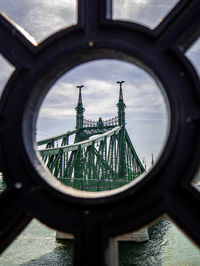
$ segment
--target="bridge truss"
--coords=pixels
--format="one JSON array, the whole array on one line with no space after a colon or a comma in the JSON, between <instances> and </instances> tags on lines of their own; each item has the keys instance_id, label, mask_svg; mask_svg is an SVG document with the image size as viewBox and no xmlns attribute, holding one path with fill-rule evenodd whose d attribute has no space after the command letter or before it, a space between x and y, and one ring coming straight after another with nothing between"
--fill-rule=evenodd
<instances>
[{"instance_id":1,"label":"bridge truss","mask_svg":"<svg viewBox=\"0 0 200 266\"><path fill-rule=\"evenodd\" d=\"M117 105L118 109L118 116L104 121L100 117L98 121L85 120L83 115L84 111L82 101L81 88L84 86L78 86L79 92L78 104L76 108L76 128L61 135L42 140L37 143L41 157L45 165L56 178L66 185L82 190L91 191L101 191L110 190L124 185L130 182L142 174L145 170L133 146L125 126L125 105L123 101L122 88L122 82L119 82L120 86L119 101ZM72 139L74 143L72 145L70 139Z\"/></svg>"}]
</instances>

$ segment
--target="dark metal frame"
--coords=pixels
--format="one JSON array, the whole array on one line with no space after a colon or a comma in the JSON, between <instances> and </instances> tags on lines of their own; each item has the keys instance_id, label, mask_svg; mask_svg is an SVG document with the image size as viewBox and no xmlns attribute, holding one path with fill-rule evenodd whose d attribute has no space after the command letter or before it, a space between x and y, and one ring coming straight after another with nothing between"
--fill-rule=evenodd
<instances>
[{"instance_id":1,"label":"dark metal frame","mask_svg":"<svg viewBox=\"0 0 200 266\"><path fill-rule=\"evenodd\" d=\"M199 79L193 67L185 56L185 52L198 37L200 30L200 0L181 0L156 29L150 30L137 24L111 20L111 2L104 0L79 0L78 11L78 24L53 35L37 47L33 45L1 14L0 19L0 52L17 68L8 82L2 96L0 106L0 166L8 188L0 196L0 251L4 250L30 221L34 217L51 227L58 230L75 234L75 244L74 265L106 265L107 252L109 244L109 237L136 230L140 227L147 224L165 213L169 216L200 246L200 193L192 186L191 182L198 168L200 159L200 92ZM150 173L134 186L130 186L126 189L120 189L116 192L102 192L98 196L74 192L60 185L55 188L56 181L46 172L34 148L34 125L40 103L51 85L65 72L81 63L100 58L120 59L137 64L150 73L159 83L167 97L170 111L170 128L168 138L160 158Z\"/></svg>"}]
</instances>

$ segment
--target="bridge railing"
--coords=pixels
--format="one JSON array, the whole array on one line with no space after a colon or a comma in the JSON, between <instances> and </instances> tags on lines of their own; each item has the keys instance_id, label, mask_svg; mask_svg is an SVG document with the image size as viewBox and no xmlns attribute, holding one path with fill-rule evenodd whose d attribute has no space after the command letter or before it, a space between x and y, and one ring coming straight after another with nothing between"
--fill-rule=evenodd
<instances>
[{"instance_id":1,"label":"bridge railing","mask_svg":"<svg viewBox=\"0 0 200 266\"><path fill-rule=\"evenodd\" d=\"M37 146L41 146L47 144L55 143L57 140L57 142L66 138L67 138L72 135L77 133L78 131L78 129L74 129L70 131L68 131L65 133L58 135L48 138L47 138L37 141ZM54 145L51 146L54 147Z\"/></svg>"},{"instance_id":2,"label":"bridge railing","mask_svg":"<svg viewBox=\"0 0 200 266\"><path fill-rule=\"evenodd\" d=\"M118 123L118 118L117 116L109 119L103 120L101 120L101 125L104 126L116 126L120 123ZM86 119L83 119L83 127L98 127L100 125L99 121L95 121Z\"/></svg>"},{"instance_id":3,"label":"bridge railing","mask_svg":"<svg viewBox=\"0 0 200 266\"><path fill-rule=\"evenodd\" d=\"M47 148L39 150L41 156L47 156L54 155L58 154L60 150L63 150L63 152L68 152L77 150L79 147L82 148L89 146L90 146L94 143L97 143L104 139L106 137L107 137L111 136L119 131L121 127L119 126L116 127L108 131L100 136L95 137L91 139L87 140L72 144L66 145L60 146L62 147L57 147Z\"/></svg>"}]
</instances>

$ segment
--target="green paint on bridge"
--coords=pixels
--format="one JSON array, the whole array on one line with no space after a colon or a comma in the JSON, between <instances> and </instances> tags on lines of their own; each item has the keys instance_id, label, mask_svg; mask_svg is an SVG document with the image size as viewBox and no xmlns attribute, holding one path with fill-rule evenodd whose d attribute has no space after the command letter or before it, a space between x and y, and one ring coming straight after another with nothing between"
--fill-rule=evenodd
<instances>
[{"instance_id":1,"label":"green paint on bridge","mask_svg":"<svg viewBox=\"0 0 200 266\"><path fill-rule=\"evenodd\" d=\"M79 90L78 102L76 108L76 127L75 129L64 134L43 140L38 142L38 147L43 145L43 149L40 148L40 154L45 165L55 177L63 183L71 187L82 190L91 191L101 191L110 190L124 185L129 183L143 173L145 170L132 144L125 126L125 110L126 106L123 99L122 86L123 80L118 82L120 86L119 99L117 104L118 114L116 117L110 119L104 120L100 117L98 121L92 121L84 118L84 111L81 88L82 90L83 85L77 86ZM73 144L69 144L69 138L73 136L74 142Z\"/></svg>"}]
</instances>

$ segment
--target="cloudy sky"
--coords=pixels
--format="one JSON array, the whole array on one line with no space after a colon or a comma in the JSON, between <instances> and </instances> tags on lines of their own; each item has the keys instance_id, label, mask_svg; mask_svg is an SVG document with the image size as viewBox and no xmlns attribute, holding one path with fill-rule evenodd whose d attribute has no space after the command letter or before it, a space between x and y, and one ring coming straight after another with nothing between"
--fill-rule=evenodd
<instances>
[{"instance_id":1,"label":"cloudy sky","mask_svg":"<svg viewBox=\"0 0 200 266\"><path fill-rule=\"evenodd\" d=\"M67 73L56 82L47 96L44 101L40 111L37 126L37 134L38 138L42 138L61 133L74 128L75 124L75 107L77 102L78 92L76 88L77 85L86 85L83 89L83 101L85 109L85 117L89 119L96 120L100 116L104 119L116 116L117 112L116 104L118 100L118 86L115 81L122 80L126 81L123 87L124 99L127 106L126 111L126 126L135 148L141 159L145 156L148 166L150 163L152 153L157 158L166 137L168 125L168 119L165 101L157 85L150 75L136 66L117 60L99 60L81 65ZM0 9L32 36L40 43L46 38L55 32L76 23L77 16L76 7L76 0L0 0ZM179 0L132 0L128 1L122 0L113 0L113 18L132 21L142 24L152 29L157 26L160 22ZM2 91L10 74L14 71L14 67L7 62L1 55L0 57L0 86ZM200 64L200 41L197 41L193 47L187 52L187 56L193 63L198 73Z\"/></svg>"},{"instance_id":2,"label":"cloudy sky","mask_svg":"<svg viewBox=\"0 0 200 266\"><path fill-rule=\"evenodd\" d=\"M72 129L75 127L75 108L77 104L78 92L76 85L83 85L85 86L82 90L82 97L85 110L85 118L97 121L100 116L104 119L108 119L117 116L117 109L116 105L119 97L119 86L116 81L121 80L125 80L123 87L124 101L126 105L126 126L133 143L141 159L144 157L149 161L152 153L156 155L159 151L164 141L165 135L167 131L167 112L164 99L158 87L153 79L148 74L138 67L128 63L117 60L96 60L92 62L83 64L67 73L55 83L42 105L39 116L37 130L39 138L43 138L52 135Z\"/></svg>"}]
</instances>

